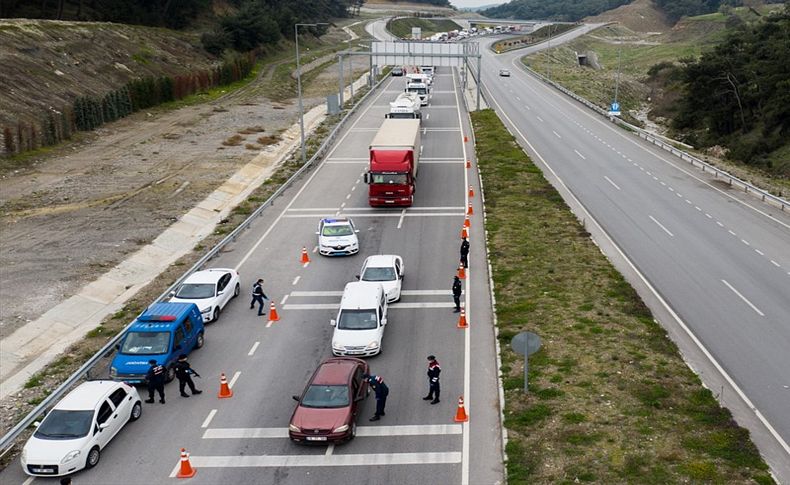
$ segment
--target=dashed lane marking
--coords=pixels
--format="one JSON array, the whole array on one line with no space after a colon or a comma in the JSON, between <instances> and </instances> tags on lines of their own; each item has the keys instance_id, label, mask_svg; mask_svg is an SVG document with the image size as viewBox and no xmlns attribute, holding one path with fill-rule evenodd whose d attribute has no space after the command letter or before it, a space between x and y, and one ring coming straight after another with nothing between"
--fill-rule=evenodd
<instances>
[{"instance_id":1,"label":"dashed lane marking","mask_svg":"<svg viewBox=\"0 0 790 485\"><path fill-rule=\"evenodd\" d=\"M406 209L403 209L400 216L397 226L397 229L401 229L403 224L404 219L406 215Z\"/></svg>"},{"instance_id":2,"label":"dashed lane marking","mask_svg":"<svg viewBox=\"0 0 790 485\"><path fill-rule=\"evenodd\" d=\"M253 345L248 353L248 356L253 356L258 347L259 347L260 343L259 341L255 341Z\"/></svg>"},{"instance_id":3,"label":"dashed lane marking","mask_svg":"<svg viewBox=\"0 0 790 485\"><path fill-rule=\"evenodd\" d=\"M231 388L232 389L237 381L241 374L241 371L236 371L232 378L228 384L229 388Z\"/></svg>"},{"instance_id":4,"label":"dashed lane marking","mask_svg":"<svg viewBox=\"0 0 790 485\"><path fill-rule=\"evenodd\" d=\"M574 149L574 151L578 156L584 160L586 160L586 157L579 152L578 150Z\"/></svg>"},{"instance_id":5,"label":"dashed lane marking","mask_svg":"<svg viewBox=\"0 0 790 485\"><path fill-rule=\"evenodd\" d=\"M208 427L216 414L218 410L216 409L212 409L209 413L205 420L203 422L201 426L201 428L208 428Z\"/></svg>"},{"instance_id":6,"label":"dashed lane marking","mask_svg":"<svg viewBox=\"0 0 790 485\"><path fill-rule=\"evenodd\" d=\"M292 285L296 285L299 281L301 277L302 276L296 276L292 282Z\"/></svg>"}]
</instances>

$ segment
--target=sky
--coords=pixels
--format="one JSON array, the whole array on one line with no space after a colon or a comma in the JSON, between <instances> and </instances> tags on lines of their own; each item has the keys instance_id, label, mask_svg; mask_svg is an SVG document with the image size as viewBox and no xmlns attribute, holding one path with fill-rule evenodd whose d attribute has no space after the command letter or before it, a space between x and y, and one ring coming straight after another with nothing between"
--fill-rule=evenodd
<instances>
[{"instance_id":1,"label":"sky","mask_svg":"<svg viewBox=\"0 0 790 485\"><path fill-rule=\"evenodd\" d=\"M505 3L509 0L450 0L450 3L458 8L475 7L497 3Z\"/></svg>"}]
</instances>

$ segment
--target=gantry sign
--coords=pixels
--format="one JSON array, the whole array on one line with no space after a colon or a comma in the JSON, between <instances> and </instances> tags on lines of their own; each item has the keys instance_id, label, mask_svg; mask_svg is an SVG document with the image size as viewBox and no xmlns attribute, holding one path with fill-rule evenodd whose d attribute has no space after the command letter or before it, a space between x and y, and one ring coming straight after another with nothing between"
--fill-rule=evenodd
<instances>
[{"instance_id":1,"label":"gantry sign","mask_svg":"<svg viewBox=\"0 0 790 485\"><path fill-rule=\"evenodd\" d=\"M343 86L343 56L368 56L370 61L371 80L376 78L375 74L380 67L387 66L428 65L444 67L457 67L461 72L463 88L465 89L467 84L467 74L471 65L471 60L476 59L476 72L478 73L476 86L477 104L476 109L480 110L480 87L481 57L478 43L474 42L447 43L437 42L390 41L375 41L370 44L370 51L346 51L338 53L341 87ZM342 107L342 88L340 102Z\"/></svg>"}]
</instances>

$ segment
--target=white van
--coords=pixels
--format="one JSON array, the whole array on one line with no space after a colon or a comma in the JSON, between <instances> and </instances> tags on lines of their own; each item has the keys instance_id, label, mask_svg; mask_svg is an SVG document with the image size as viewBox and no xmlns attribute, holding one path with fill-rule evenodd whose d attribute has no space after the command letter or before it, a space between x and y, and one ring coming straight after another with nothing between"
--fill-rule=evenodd
<instances>
[{"instance_id":1,"label":"white van","mask_svg":"<svg viewBox=\"0 0 790 485\"><path fill-rule=\"evenodd\" d=\"M411 93L415 93L419 97L421 106L427 106L429 97L428 93L430 88L424 83L420 83L412 82L407 85L405 92Z\"/></svg>"},{"instance_id":2,"label":"white van","mask_svg":"<svg viewBox=\"0 0 790 485\"><path fill-rule=\"evenodd\" d=\"M383 286L379 283L363 282L350 282L345 287L336 319L331 319L330 324L335 327L332 339L332 353L336 356L359 356L364 357L376 355L381 351L381 344L385 326L387 322L387 298Z\"/></svg>"}]
</instances>

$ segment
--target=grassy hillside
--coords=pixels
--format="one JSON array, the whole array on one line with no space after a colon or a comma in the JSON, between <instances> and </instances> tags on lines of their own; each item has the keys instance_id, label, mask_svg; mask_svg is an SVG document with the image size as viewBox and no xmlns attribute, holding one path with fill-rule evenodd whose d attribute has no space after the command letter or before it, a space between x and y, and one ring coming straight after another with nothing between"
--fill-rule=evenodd
<instances>
[{"instance_id":1,"label":"grassy hillside","mask_svg":"<svg viewBox=\"0 0 790 485\"><path fill-rule=\"evenodd\" d=\"M403 38L411 38L412 27L420 27L422 38L426 38L438 32L447 32L453 30L461 30L460 26L451 20L447 19L435 19L410 17L408 18L401 18L393 20L388 23L388 28L393 35Z\"/></svg>"}]
</instances>

